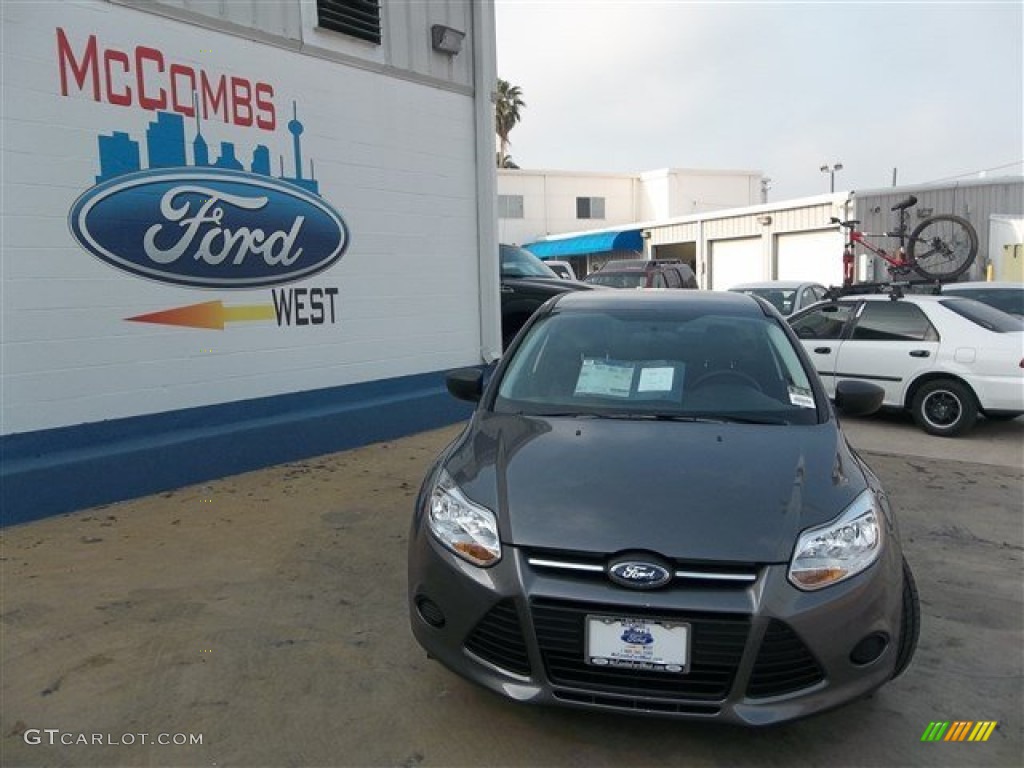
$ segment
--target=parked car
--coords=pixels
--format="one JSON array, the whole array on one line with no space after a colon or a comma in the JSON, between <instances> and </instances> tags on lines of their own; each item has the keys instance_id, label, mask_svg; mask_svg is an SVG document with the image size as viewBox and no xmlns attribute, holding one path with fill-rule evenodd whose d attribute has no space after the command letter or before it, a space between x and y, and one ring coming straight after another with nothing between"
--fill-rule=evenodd
<instances>
[{"instance_id":1,"label":"parked car","mask_svg":"<svg viewBox=\"0 0 1024 768\"><path fill-rule=\"evenodd\" d=\"M823 285L811 282L789 281L766 281L741 284L733 287L729 291L759 296L769 302L784 316L788 316L825 298L827 290Z\"/></svg>"},{"instance_id":2,"label":"parked car","mask_svg":"<svg viewBox=\"0 0 1024 768\"><path fill-rule=\"evenodd\" d=\"M698 288L696 277L691 267L680 260L660 260L628 259L608 261L598 270L588 275L583 281L592 284L615 288L679 288L694 289Z\"/></svg>"},{"instance_id":3,"label":"parked car","mask_svg":"<svg viewBox=\"0 0 1024 768\"><path fill-rule=\"evenodd\" d=\"M820 381L792 330L760 301L743 295L691 291L563 293L534 316L485 384L479 368L450 372L446 383L453 396L478 403L468 426L430 467L417 499L409 537L408 594L412 632L429 655L460 675L516 701L757 725L803 717L863 696L903 672L915 651L920 609L911 571L903 556L893 511L879 481L848 443ZM869 413L881 403L882 390L866 382L846 381L838 384L838 406L852 413Z\"/></svg>"},{"instance_id":4,"label":"parked car","mask_svg":"<svg viewBox=\"0 0 1024 768\"><path fill-rule=\"evenodd\" d=\"M562 279L577 280L577 276L571 264L567 261L555 260L545 260L544 263Z\"/></svg>"},{"instance_id":5,"label":"parked car","mask_svg":"<svg viewBox=\"0 0 1024 768\"><path fill-rule=\"evenodd\" d=\"M1024 322L986 304L957 296L907 295L896 300L887 295L854 295L814 306L788 318L832 397L837 382L848 377L877 383L885 389L884 407L909 410L919 426L930 434L951 437L968 432L980 413L991 419L1009 419L1024 414Z\"/></svg>"},{"instance_id":6,"label":"parked car","mask_svg":"<svg viewBox=\"0 0 1024 768\"><path fill-rule=\"evenodd\" d=\"M1016 282L994 282L972 282L950 283L943 286L941 292L944 295L963 296L977 300L1013 315L1024 318L1024 283Z\"/></svg>"},{"instance_id":7,"label":"parked car","mask_svg":"<svg viewBox=\"0 0 1024 768\"><path fill-rule=\"evenodd\" d=\"M550 298L566 291L593 290L594 286L579 281L562 279L540 259L525 249L513 245L499 244L500 268L501 316L503 347L507 348L518 332L537 309Z\"/></svg>"}]
</instances>

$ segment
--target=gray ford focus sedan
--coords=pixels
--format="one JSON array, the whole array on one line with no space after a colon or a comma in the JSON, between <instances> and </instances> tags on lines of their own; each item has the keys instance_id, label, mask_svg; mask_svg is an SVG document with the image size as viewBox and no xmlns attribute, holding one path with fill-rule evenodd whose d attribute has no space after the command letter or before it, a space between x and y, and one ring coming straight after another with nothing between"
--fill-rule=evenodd
<instances>
[{"instance_id":1,"label":"gray ford focus sedan","mask_svg":"<svg viewBox=\"0 0 1024 768\"><path fill-rule=\"evenodd\" d=\"M761 725L807 716L864 696L903 672L915 651L919 625L918 597L886 492L844 437L835 411L864 414L880 407L882 390L863 381L838 382L834 408L786 321L767 302L744 294L679 291L571 293L551 299L530 319L489 377L477 368L452 371L447 382L452 395L478 403L469 424L430 468L417 498L410 534L408 583L411 629L424 650L453 671L513 700L613 711Z\"/></svg>"}]
</instances>

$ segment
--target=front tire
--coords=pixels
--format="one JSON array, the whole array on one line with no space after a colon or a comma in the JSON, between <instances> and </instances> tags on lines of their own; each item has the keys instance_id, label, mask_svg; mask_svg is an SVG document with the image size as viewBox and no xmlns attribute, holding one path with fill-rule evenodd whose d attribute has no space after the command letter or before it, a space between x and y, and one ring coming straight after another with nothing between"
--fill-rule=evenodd
<instances>
[{"instance_id":1,"label":"front tire","mask_svg":"<svg viewBox=\"0 0 1024 768\"><path fill-rule=\"evenodd\" d=\"M907 254L909 262L917 272L927 279L941 281L950 281L964 273L974 261L978 250L978 240L976 231L969 221L961 217L949 214L938 214L921 222L910 234Z\"/></svg>"},{"instance_id":2,"label":"front tire","mask_svg":"<svg viewBox=\"0 0 1024 768\"><path fill-rule=\"evenodd\" d=\"M964 385L952 379L943 379L926 382L916 393L912 402L912 412L915 422L926 432L933 435L947 437L959 436L969 430L975 424L978 414L978 409L973 393Z\"/></svg>"},{"instance_id":3,"label":"front tire","mask_svg":"<svg viewBox=\"0 0 1024 768\"><path fill-rule=\"evenodd\" d=\"M920 602L915 580L909 565L904 557L903 564L903 579L901 624L900 635L897 650L896 664L892 676L893 680L903 673L912 660L918 641L920 629Z\"/></svg>"}]
</instances>

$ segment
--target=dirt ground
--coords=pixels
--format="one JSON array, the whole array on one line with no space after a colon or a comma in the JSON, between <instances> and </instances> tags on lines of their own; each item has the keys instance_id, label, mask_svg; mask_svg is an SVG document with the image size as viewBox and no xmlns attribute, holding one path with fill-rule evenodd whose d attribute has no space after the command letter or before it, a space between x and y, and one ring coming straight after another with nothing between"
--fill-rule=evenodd
<instances>
[{"instance_id":1,"label":"dirt ground","mask_svg":"<svg viewBox=\"0 0 1024 768\"><path fill-rule=\"evenodd\" d=\"M865 701L788 726L759 731L516 705L464 682L425 657L409 633L405 596L406 537L413 500L427 464L458 431L455 427L2 530L2 565L0 762L5 766L641 766L653 765L1020 765L1024 754L1022 681L1024 540L1022 469L925 458L867 454L900 510L905 546L918 578L924 614L920 649L907 675ZM935 720L994 720L1000 723L987 743L921 743L924 729Z\"/></svg>"}]
</instances>

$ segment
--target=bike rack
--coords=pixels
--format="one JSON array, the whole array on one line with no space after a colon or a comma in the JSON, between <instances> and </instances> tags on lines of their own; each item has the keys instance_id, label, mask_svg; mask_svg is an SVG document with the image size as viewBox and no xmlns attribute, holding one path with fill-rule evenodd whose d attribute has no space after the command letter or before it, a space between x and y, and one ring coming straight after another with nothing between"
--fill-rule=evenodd
<instances>
[{"instance_id":1,"label":"bike rack","mask_svg":"<svg viewBox=\"0 0 1024 768\"><path fill-rule=\"evenodd\" d=\"M830 286L826 291L824 298L830 302L846 296L869 294L884 294L888 292L890 299L894 301L901 299L907 292L914 293L929 293L935 295L941 295L942 282L936 280L916 279L911 280L854 283L850 285L836 286ZM923 290L913 290L916 288L923 288Z\"/></svg>"}]
</instances>

